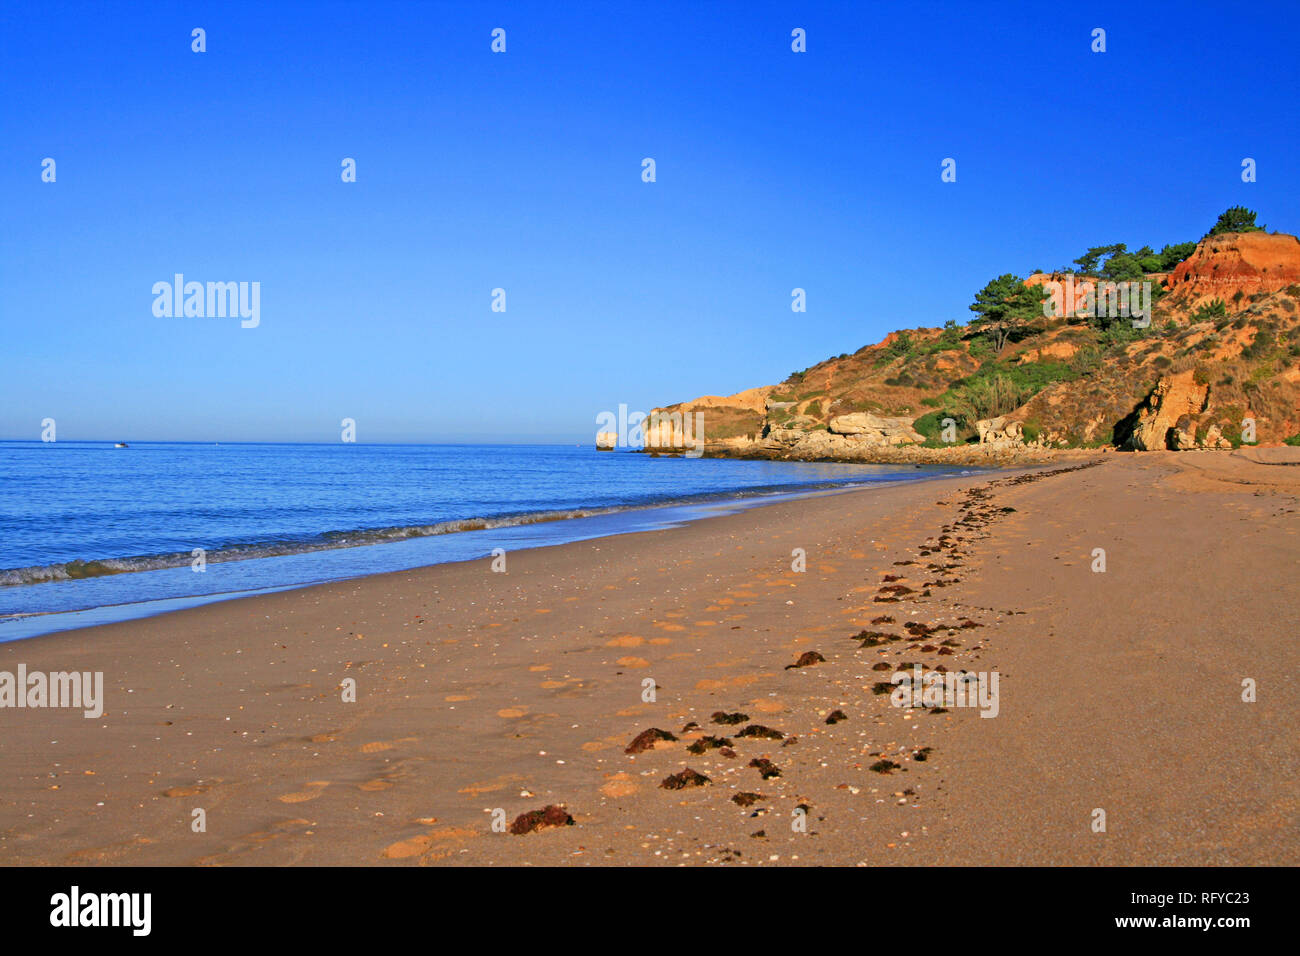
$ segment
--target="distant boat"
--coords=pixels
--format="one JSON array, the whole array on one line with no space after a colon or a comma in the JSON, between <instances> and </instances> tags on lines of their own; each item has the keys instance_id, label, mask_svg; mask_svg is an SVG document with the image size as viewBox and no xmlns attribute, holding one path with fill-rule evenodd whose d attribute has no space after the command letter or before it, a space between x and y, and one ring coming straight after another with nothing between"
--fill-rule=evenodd
<instances>
[{"instance_id":1,"label":"distant boat","mask_svg":"<svg viewBox=\"0 0 1300 956\"><path fill-rule=\"evenodd\" d=\"M119 442L115 444L114 448L127 448L130 446L124 442Z\"/></svg>"}]
</instances>

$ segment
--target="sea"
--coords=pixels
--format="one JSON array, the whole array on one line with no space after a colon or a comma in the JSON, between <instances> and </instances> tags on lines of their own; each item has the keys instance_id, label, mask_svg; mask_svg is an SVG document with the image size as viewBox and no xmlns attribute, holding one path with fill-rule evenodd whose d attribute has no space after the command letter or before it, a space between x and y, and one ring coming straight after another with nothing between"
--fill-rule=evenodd
<instances>
[{"instance_id":1,"label":"sea","mask_svg":"<svg viewBox=\"0 0 1300 956\"><path fill-rule=\"evenodd\" d=\"M950 467L817 463L654 456L628 451L598 452L592 445L141 443L0 441L0 642L149 615L210 601L452 561L490 558L494 553L667 527L790 497L961 473Z\"/></svg>"}]
</instances>

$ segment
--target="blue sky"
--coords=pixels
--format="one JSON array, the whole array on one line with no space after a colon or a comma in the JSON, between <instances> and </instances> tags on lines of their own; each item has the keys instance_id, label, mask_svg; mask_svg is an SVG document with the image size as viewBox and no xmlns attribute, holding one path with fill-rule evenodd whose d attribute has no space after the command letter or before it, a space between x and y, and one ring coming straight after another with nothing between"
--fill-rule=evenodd
<instances>
[{"instance_id":1,"label":"blue sky","mask_svg":"<svg viewBox=\"0 0 1300 956\"><path fill-rule=\"evenodd\" d=\"M56 418L60 439L337 441L342 417L356 419L358 441L592 441L598 411L652 406L766 384L900 328L967 320L971 295L994 275L1064 265L1089 246L1125 240L1133 247L1199 238L1226 206L1248 204L1270 228L1300 232L1300 67L1295 3L1077 4L823 4L704 3L314 4L21 4L7 2L0 23L0 329L0 438L37 439L42 418ZM261 282L261 326L242 330L237 319L154 317L152 285L178 272L193 280ZM940 182L940 161L957 159L957 183ZM340 182L342 158L356 158L357 183ZM1107 53L1090 52L1092 28L1107 30ZM807 289L807 313L790 311L792 288ZM1258 182L1241 182L1242 158L1258 161ZM506 29L507 53L489 51L494 27ZM790 51L793 28L807 30L807 53ZM206 29L207 52L191 52L192 28ZM657 182L641 182L642 158L656 159ZM43 158L57 160L57 182L41 182ZM506 289L507 312L490 311L496 287Z\"/></svg>"}]
</instances>

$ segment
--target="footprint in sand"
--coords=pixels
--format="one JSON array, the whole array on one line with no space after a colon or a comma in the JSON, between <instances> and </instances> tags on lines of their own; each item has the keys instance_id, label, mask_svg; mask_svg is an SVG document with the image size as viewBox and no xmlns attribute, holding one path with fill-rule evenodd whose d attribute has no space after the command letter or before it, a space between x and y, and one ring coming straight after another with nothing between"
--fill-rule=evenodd
<instances>
[{"instance_id":1,"label":"footprint in sand","mask_svg":"<svg viewBox=\"0 0 1300 956\"><path fill-rule=\"evenodd\" d=\"M506 774L485 782L475 783L459 789L458 793L476 796L486 793L498 791L519 783L525 780L523 776L516 774Z\"/></svg>"},{"instance_id":2,"label":"footprint in sand","mask_svg":"<svg viewBox=\"0 0 1300 956\"><path fill-rule=\"evenodd\" d=\"M442 859L452 854L461 844L480 835L478 831L461 827L446 827L415 837L392 844L381 852L381 857L388 859L406 859L418 856L431 860Z\"/></svg>"},{"instance_id":3,"label":"footprint in sand","mask_svg":"<svg viewBox=\"0 0 1300 956\"><path fill-rule=\"evenodd\" d=\"M65 859L70 863L100 862L100 863L118 860L129 852L154 843L153 839L145 837L138 837L132 840L97 848L89 848L75 851L67 855Z\"/></svg>"},{"instance_id":4,"label":"footprint in sand","mask_svg":"<svg viewBox=\"0 0 1300 956\"><path fill-rule=\"evenodd\" d=\"M324 789L330 785L328 781L311 781L305 786L312 789L282 795L277 798L280 802L291 803L298 803L313 800L320 796Z\"/></svg>"},{"instance_id":5,"label":"footprint in sand","mask_svg":"<svg viewBox=\"0 0 1300 956\"><path fill-rule=\"evenodd\" d=\"M522 717L528 713L528 708L525 706L514 706L516 707L503 708L496 713L498 717L509 719L513 719Z\"/></svg>"},{"instance_id":6,"label":"footprint in sand","mask_svg":"<svg viewBox=\"0 0 1300 956\"><path fill-rule=\"evenodd\" d=\"M183 786L173 787L163 791L163 795L167 797L180 797L197 795L204 792L208 789L207 786L195 785L193 786Z\"/></svg>"},{"instance_id":7,"label":"footprint in sand","mask_svg":"<svg viewBox=\"0 0 1300 956\"><path fill-rule=\"evenodd\" d=\"M641 645L646 641L643 637L628 634L618 636L606 642L604 646L611 647L636 647Z\"/></svg>"},{"instance_id":8,"label":"footprint in sand","mask_svg":"<svg viewBox=\"0 0 1300 956\"><path fill-rule=\"evenodd\" d=\"M244 834L234 839L224 851L201 857L194 861L198 865L203 866L238 865L245 856L285 838L310 833L310 828L314 826L312 821L302 818L297 818L273 822L268 829ZM290 863L299 863L307 852L303 849L294 852Z\"/></svg>"},{"instance_id":9,"label":"footprint in sand","mask_svg":"<svg viewBox=\"0 0 1300 956\"><path fill-rule=\"evenodd\" d=\"M694 686L698 690L710 690L728 687L743 687L758 682L761 678L774 676L770 673L763 673L758 675L740 675L724 680L701 680Z\"/></svg>"},{"instance_id":10,"label":"footprint in sand","mask_svg":"<svg viewBox=\"0 0 1300 956\"><path fill-rule=\"evenodd\" d=\"M598 789L607 796L616 798L630 795L638 790L639 786L635 779L630 774L621 772L609 775L605 783Z\"/></svg>"}]
</instances>

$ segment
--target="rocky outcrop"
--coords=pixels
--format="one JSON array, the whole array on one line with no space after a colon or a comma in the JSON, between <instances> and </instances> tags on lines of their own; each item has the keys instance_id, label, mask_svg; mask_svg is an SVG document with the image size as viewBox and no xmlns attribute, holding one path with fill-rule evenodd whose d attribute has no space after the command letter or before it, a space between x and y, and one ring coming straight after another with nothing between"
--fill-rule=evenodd
<instances>
[{"instance_id":1,"label":"rocky outcrop","mask_svg":"<svg viewBox=\"0 0 1300 956\"><path fill-rule=\"evenodd\" d=\"M787 428L770 424L764 429L763 437L769 444L784 445L793 445L809 433L797 428Z\"/></svg>"},{"instance_id":2,"label":"rocky outcrop","mask_svg":"<svg viewBox=\"0 0 1300 956\"><path fill-rule=\"evenodd\" d=\"M1216 423L1209 426L1207 430L1204 442L1204 447L1214 449L1232 449L1232 442L1223 436L1220 426Z\"/></svg>"},{"instance_id":3,"label":"rocky outcrop","mask_svg":"<svg viewBox=\"0 0 1300 956\"><path fill-rule=\"evenodd\" d=\"M1179 264L1164 282L1174 300L1186 309L1217 298L1227 303L1239 292L1246 296L1277 291L1300 281L1300 240L1292 235L1261 232L1226 233L1202 239L1191 256Z\"/></svg>"},{"instance_id":4,"label":"rocky outcrop","mask_svg":"<svg viewBox=\"0 0 1300 956\"><path fill-rule=\"evenodd\" d=\"M926 439L913 429L911 420L899 417L894 418L877 416L866 412L856 412L831 418L828 425L829 431L835 435L854 436L869 444L892 445L907 443L922 443Z\"/></svg>"},{"instance_id":5,"label":"rocky outcrop","mask_svg":"<svg viewBox=\"0 0 1300 956\"><path fill-rule=\"evenodd\" d=\"M596 448L600 451L611 451L615 449L618 443L618 432L601 431L596 435Z\"/></svg>"},{"instance_id":6,"label":"rocky outcrop","mask_svg":"<svg viewBox=\"0 0 1300 956\"><path fill-rule=\"evenodd\" d=\"M1154 301L1152 324L1131 337L1078 317L1035 317L995 355L987 337L970 327L910 328L790 374L782 383L725 396L707 396L656 411L703 414L707 425L706 452L775 458L820 456L850 460L882 460L927 444L912 423L932 434L936 418L952 414L962 421L960 439L971 439L976 407L1004 413L1006 421L986 418L968 452L982 456L1046 448L1111 445L1132 448L1215 449L1256 441L1271 444L1300 438L1300 241L1296 236L1258 232L1206 236L1172 273L1147 273L1141 280L1168 292ZM1062 283L1059 298L1076 310L1088 306L1088 276L1035 272L1026 284ZM675 429L649 429L669 455L679 446ZM995 404L978 390L996 383L1000 390ZM1217 298L1224 308L1200 309Z\"/></svg>"},{"instance_id":7,"label":"rocky outcrop","mask_svg":"<svg viewBox=\"0 0 1300 956\"><path fill-rule=\"evenodd\" d=\"M1128 444L1135 450L1185 449L1195 447L1194 428L1195 420L1207 407L1209 386L1196 384L1192 370L1162 378L1140 409Z\"/></svg>"},{"instance_id":8,"label":"rocky outcrop","mask_svg":"<svg viewBox=\"0 0 1300 956\"><path fill-rule=\"evenodd\" d=\"M959 444L936 447L920 445L873 445L849 436L837 435L819 429L790 444L769 444L767 439L733 440L707 444L704 457L748 458L802 461L835 461L864 463L988 467L1028 464L1065 460L1083 460L1096 457L1105 450L1060 449L1025 443Z\"/></svg>"},{"instance_id":9,"label":"rocky outcrop","mask_svg":"<svg viewBox=\"0 0 1300 956\"><path fill-rule=\"evenodd\" d=\"M992 419L977 421L976 426L981 444L1003 443L1014 444L1023 442L1023 424L1003 416Z\"/></svg>"}]
</instances>

